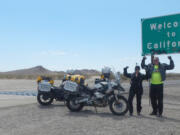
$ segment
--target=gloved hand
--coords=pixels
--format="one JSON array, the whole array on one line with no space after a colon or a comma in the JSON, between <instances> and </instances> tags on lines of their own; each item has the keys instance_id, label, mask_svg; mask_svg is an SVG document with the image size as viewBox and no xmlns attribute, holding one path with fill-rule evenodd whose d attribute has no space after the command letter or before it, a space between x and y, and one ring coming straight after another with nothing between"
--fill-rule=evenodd
<instances>
[{"instance_id":1,"label":"gloved hand","mask_svg":"<svg viewBox=\"0 0 180 135\"><path fill-rule=\"evenodd\" d=\"M130 67L127 66L123 69L125 70L126 68L126 70Z\"/></svg>"},{"instance_id":2,"label":"gloved hand","mask_svg":"<svg viewBox=\"0 0 180 135\"><path fill-rule=\"evenodd\" d=\"M145 56L142 58L145 60L148 58Z\"/></svg>"},{"instance_id":3,"label":"gloved hand","mask_svg":"<svg viewBox=\"0 0 180 135\"><path fill-rule=\"evenodd\" d=\"M168 59L171 60L173 58L170 56L168 56Z\"/></svg>"}]
</instances>

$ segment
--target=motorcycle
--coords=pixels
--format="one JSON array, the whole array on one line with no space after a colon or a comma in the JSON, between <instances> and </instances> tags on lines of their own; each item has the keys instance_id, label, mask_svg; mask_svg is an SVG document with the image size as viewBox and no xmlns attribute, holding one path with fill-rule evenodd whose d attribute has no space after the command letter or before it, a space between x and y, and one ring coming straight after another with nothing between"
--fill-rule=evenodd
<instances>
[{"instance_id":1,"label":"motorcycle","mask_svg":"<svg viewBox=\"0 0 180 135\"><path fill-rule=\"evenodd\" d=\"M39 77L37 81L38 83L38 89L37 100L40 105L48 105L53 104L51 103L55 100L54 99L57 101L65 102L66 100L64 91L62 86L58 87L53 86L54 82L51 78L47 77L46 78L44 77Z\"/></svg>"},{"instance_id":2,"label":"motorcycle","mask_svg":"<svg viewBox=\"0 0 180 135\"><path fill-rule=\"evenodd\" d=\"M120 74L118 73L114 73L115 80L108 80L104 79L96 81L94 88L92 88L92 89L87 86L83 85L78 85L77 83L70 81L65 81L64 86L64 90L69 93L67 98L66 105L69 110L73 112L78 112L82 110L84 106L94 106L95 108L98 107L104 107L109 106L110 111L114 114L117 115L125 115L128 111L128 104L127 100L123 94L125 90L124 89L121 85L120 82Z\"/></svg>"}]
</instances>

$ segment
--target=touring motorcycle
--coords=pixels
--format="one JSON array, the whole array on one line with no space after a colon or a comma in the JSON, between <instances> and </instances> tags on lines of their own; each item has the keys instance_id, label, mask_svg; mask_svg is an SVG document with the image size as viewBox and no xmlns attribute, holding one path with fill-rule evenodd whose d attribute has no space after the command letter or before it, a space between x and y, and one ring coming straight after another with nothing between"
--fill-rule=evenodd
<instances>
[{"instance_id":1,"label":"touring motorcycle","mask_svg":"<svg viewBox=\"0 0 180 135\"><path fill-rule=\"evenodd\" d=\"M51 105L54 100L66 103L67 98L69 93L68 92L64 90L64 82L68 80L73 81L71 82L76 82L78 84L84 84L84 81L85 77L81 75L73 75L71 72L73 71L67 71L67 74L65 74L63 80L62 79L62 84L58 87L54 86L54 82L51 77L40 76L37 78L38 88L37 100L40 105Z\"/></svg>"},{"instance_id":2,"label":"touring motorcycle","mask_svg":"<svg viewBox=\"0 0 180 135\"><path fill-rule=\"evenodd\" d=\"M44 77L40 76L42 77L38 77L37 81L38 85L38 89L37 100L40 105L48 105L53 104L51 103L55 100L54 99L57 101L61 101L65 102L66 101L65 96L64 89L63 91L63 86L57 87L56 87L52 84L54 84L54 81L49 77Z\"/></svg>"},{"instance_id":3,"label":"touring motorcycle","mask_svg":"<svg viewBox=\"0 0 180 135\"><path fill-rule=\"evenodd\" d=\"M66 105L69 110L73 112L78 112L82 110L84 106L94 106L95 108L98 107L104 107L109 106L110 111L114 114L117 115L124 115L127 113L128 109L128 104L127 100L123 94L125 91L123 87L121 86L120 81L120 73L116 72L112 72L114 73L114 80L110 80L109 78L110 78L111 69L110 68L106 68L102 70L102 76L104 76L100 79L96 79L95 83L94 88L90 88L87 86L82 84L78 84L69 80L64 82L64 90L69 93L67 98Z\"/></svg>"}]
</instances>

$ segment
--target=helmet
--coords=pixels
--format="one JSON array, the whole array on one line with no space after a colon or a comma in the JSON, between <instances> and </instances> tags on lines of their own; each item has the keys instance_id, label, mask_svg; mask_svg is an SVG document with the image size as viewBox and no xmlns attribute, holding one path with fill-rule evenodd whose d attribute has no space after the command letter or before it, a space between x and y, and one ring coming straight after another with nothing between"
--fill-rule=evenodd
<instances>
[{"instance_id":1,"label":"helmet","mask_svg":"<svg viewBox=\"0 0 180 135\"><path fill-rule=\"evenodd\" d=\"M38 76L37 81L37 83L40 83L42 81L42 77L40 76Z\"/></svg>"},{"instance_id":2,"label":"helmet","mask_svg":"<svg viewBox=\"0 0 180 135\"><path fill-rule=\"evenodd\" d=\"M135 68L135 72L137 70L140 70L140 66L136 66Z\"/></svg>"}]
</instances>

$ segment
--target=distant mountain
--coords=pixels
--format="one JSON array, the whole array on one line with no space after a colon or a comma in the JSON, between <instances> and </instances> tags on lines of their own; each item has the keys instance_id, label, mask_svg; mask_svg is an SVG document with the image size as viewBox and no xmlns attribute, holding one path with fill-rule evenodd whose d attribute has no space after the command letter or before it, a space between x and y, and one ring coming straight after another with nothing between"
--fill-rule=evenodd
<instances>
[{"instance_id":1,"label":"distant mountain","mask_svg":"<svg viewBox=\"0 0 180 135\"><path fill-rule=\"evenodd\" d=\"M100 74L100 72L96 70L92 70L91 68L91 70L87 69L83 69L81 70L76 70L75 69L74 74L87 75L96 75Z\"/></svg>"},{"instance_id":2,"label":"distant mountain","mask_svg":"<svg viewBox=\"0 0 180 135\"><path fill-rule=\"evenodd\" d=\"M36 67L25 69L16 70L12 71L5 72L1 72L1 74L14 75L36 75L49 74L53 74L51 75L56 74L57 74L57 72L51 71L47 69L42 66L36 66Z\"/></svg>"},{"instance_id":3,"label":"distant mountain","mask_svg":"<svg viewBox=\"0 0 180 135\"><path fill-rule=\"evenodd\" d=\"M35 67L24 69L16 70L5 72L0 72L0 75L13 76L31 76L46 75L54 76L59 75L57 76L62 76L67 73L63 71L52 71L47 69L42 66L37 66ZM99 71L95 70L84 69L80 70L76 70L75 69L74 74L76 74L91 76L100 74Z\"/></svg>"},{"instance_id":4,"label":"distant mountain","mask_svg":"<svg viewBox=\"0 0 180 135\"><path fill-rule=\"evenodd\" d=\"M43 75L52 77L54 79L62 79L66 73L67 72L61 71L52 71L43 67L44 66L38 66L34 67L25 69L16 70L5 72L0 72L0 80L1 78L6 79L36 79L39 75ZM88 78L89 77L100 75L100 72L96 70L90 69L82 69L80 70L74 70L74 74L77 74L84 75ZM178 73L168 73L167 75L167 79L174 80L179 80L180 78L180 74ZM126 77L122 76L123 79Z\"/></svg>"}]
</instances>

